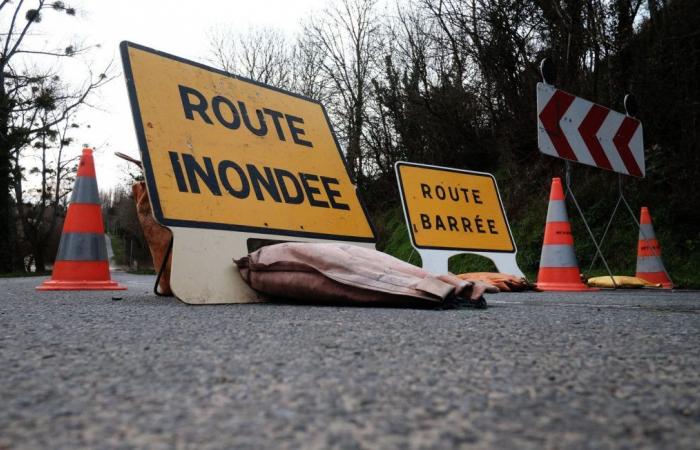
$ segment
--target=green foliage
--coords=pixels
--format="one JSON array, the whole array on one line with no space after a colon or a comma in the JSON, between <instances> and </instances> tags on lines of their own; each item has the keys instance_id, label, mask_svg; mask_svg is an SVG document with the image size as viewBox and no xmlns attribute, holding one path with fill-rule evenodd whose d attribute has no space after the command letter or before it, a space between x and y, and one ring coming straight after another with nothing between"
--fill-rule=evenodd
<instances>
[{"instance_id":1,"label":"green foliage","mask_svg":"<svg viewBox=\"0 0 700 450\"><path fill-rule=\"evenodd\" d=\"M377 248L382 251L403 260L419 266L421 265L421 260L420 256L411 245L403 213L400 206L395 206L379 216L373 221L380 237Z\"/></svg>"},{"instance_id":2,"label":"green foliage","mask_svg":"<svg viewBox=\"0 0 700 450\"><path fill-rule=\"evenodd\" d=\"M124 240L119 236L113 234L109 234L112 249L113 253L113 258L116 265L123 266L128 266L128 256L125 247Z\"/></svg>"}]
</instances>

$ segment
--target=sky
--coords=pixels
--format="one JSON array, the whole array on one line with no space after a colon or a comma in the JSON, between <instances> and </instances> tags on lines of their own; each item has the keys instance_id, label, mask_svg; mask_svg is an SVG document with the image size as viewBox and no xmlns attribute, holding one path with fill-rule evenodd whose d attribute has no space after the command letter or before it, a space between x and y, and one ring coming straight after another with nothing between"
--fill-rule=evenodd
<instances>
[{"instance_id":1,"label":"sky","mask_svg":"<svg viewBox=\"0 0 700 450\"><path fill-rule=\"evenodd\" d=\"M127 165L114 155L115 150L140 159L134 126L119 53L119 42L126 40L179 56L211 65L208 34L214 29L246 30L250 27L273 27L281 30L292 37L301 30L300 22L314 11L321 11L327 2L323 0L202 0L198 1L172 0L64 0L67 5L77 9L76 18L47 11L31 38L32 46L58 46L62 48L75 41L90 45L101 45L89 53L67 62L65 57L59 64L64 79L80 84L89 69L98 74L112 61L111 73L118 76L100 90L89 102L96 108L82 108L79 118L80 123L91 125L81 127L70 150L73 154L80 154L83 143L94 147L98 183L101 191L105 191L129 179L125 172Z\"/></svg>"}]
</instances>

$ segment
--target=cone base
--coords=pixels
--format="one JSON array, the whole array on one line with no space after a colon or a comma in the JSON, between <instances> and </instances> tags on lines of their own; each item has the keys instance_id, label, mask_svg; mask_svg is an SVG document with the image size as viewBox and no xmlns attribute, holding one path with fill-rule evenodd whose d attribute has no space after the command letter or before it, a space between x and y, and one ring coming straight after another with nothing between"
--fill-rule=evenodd
<instances>
[{"instance_id":1,"label":"cone base","mask_svg":"<svg viewBox=\"0 0 700 450\"><path fill-rule=\"evenodd\" d=\"M586 291L591 292L601 290L598 288L593 288L586 285L582 283L545 283L536 283L537 288L542 291L554 291L575 292L579 292Z\"/></svg>"},{"instance_id":2,"label":"cone base","mask_svg":"<svg viewBox=\"0 0 700 450\"><path fill-rule=\"evenodd\" d=\"M99 281L74 281L52 280L46 280L41 285L36 287L36 290L43 291L48 291L65 290L70 291L89 290L126 290L127 287L111 280Z\"/></svg>"},{"instance_id":3,"label":"cone base","mask_svg":"<svg viewBox=\"0 0 700 450\"><path fill-rule=\"evenodd\" d=\"M661 284L661 289L673 289L673 285L664 272L652 272L642 273L638 272L635 276L651 283L657 284Z\"/></svg>"},{"instance_id":4,"label":"cone base","mask_svg":"<svg viewBox=\"0 0 700 450\"><path fill-rule=\"evenodd\" d=\"M592 288L583 283L580 279L580 273L577 267L560 267L556 268L541 268L538 274L538 280L535 287L543 291L567 291L571 292L586 291L598 291L598 288Z\"/></svg>"}]
</instances>

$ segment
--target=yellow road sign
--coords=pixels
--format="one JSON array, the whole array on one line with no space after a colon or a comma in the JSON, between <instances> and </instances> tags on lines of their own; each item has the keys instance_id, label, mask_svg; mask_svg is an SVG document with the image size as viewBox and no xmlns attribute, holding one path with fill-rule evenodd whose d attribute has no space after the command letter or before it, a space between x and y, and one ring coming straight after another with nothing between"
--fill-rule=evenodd
<instances>
[{"instance_id":1,"label":"yellow road sign","mask_svg":"<svg viewBox=\"0 0 700 450\"><path fill-rule=\"evenodd\" d=\"M412 244L419 249L424 249L514 253L516 249L501 201L495 178L491 174L434 166L400 162L395 166Z\"/></svg>"},{"instance_id":2,"label":"yellow road sign","mask_svg":"<svg viewBox=\"0 0 700 450\"><path fill-rule=\"evenodd\" d=\"M122 42L121 49L148 189L156 219L166 226L216 229L366 242L374 242L375 236L363 206L357 196L324 108L319 102L128 42Z\"/></svg>"}]
</instances>

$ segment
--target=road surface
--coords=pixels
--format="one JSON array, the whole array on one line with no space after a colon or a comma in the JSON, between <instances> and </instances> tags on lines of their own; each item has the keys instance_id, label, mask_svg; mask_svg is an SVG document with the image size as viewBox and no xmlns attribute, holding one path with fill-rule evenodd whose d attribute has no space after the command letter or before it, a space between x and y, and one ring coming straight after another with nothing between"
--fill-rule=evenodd
<instances>
[{"instance_id":1,"label":"road surface","mask_svg":"<svg viewBox=\"0 0 700 450\"><path fill-rule=\"evenodd\" d=\"M0 449L145 448L291 448L405 448L590 449L700 448L700 295L696 292L625 291L578 294L501 294L489 296L490 309L429 310L265 304L192 307L150 294L154 277L116 274L115 279L130 286L128 292L34 292L40 278L0 279Z\"/></svg>"}]
</instances>

